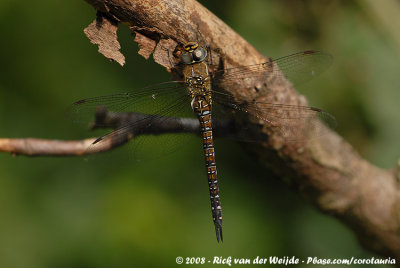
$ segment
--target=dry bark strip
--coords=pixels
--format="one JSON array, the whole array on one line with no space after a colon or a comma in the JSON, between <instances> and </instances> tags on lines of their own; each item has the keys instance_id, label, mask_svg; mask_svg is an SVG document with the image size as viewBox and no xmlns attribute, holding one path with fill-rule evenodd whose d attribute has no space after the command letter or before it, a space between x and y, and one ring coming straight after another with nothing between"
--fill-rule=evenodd
<instances>
[{"instance_id":1,"label":"dry bark strip","mask_svg":"<svg viewBox=\"0 0 400 268\"><path fill-rule=\"evenodd\" d=\"M263 126L264 122L259 122L249 118L246 122L257 131L270 137L263 144L247 145L247 149L265 165L272 169L283 178L298 186L299 191L322 211L336 217L352 229L364 247L377 253L397 259L400 263L400 206L399 167L389 170L383 170L367 162L344 140L334 132L329 132L322 137L303 144L295 143L286 143L270 134L268 126ZM118 43L115 33L115 25L122 23L127 24L136 35L135 41L139 43L140 49L139 54L147 58L153 53L154 60L171 71L171 65L166 48L173 52L177 45L203 38L211 46L213 62L222 63L226 66L246 65L265 62L266 58L257 52L254 48L207 9L194 0L85 0L98 10L98 16L94 23L84 31L92 42L113 52L104 56L122 64ZM249 99L290 104L307 105L306 99L296 92L290 83L280 76L271 76L266 83L251 85L242 83L226 85L225 89L238 99L244 100ZM109 33L98 37L99 29ZM4 144L0 142L0 152ZM65 146L74 146L70 143Z\"/></svg>"}]
</instances>

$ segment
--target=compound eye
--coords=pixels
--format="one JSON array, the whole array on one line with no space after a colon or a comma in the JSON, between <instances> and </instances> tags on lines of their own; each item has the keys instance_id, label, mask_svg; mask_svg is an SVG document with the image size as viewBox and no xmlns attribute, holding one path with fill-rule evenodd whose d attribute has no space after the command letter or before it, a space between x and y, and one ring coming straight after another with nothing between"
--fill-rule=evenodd
<instances>
[{"instance_id":1,"label":"compound eye","mask_svg":"<svg viewBox=\"0 0 400 268\"><path fill-rule=\"evenodd\" d=\"M191 64L192 62L192 55L191 57L190 53L184 52L183 54L182 52L181 58L181 62L182 60L183 64Z\"/></svg>"},{"instance_id":2,"label":"compound eye","mask_svg":"<svg viewBox=\"0 0 400 268\"><path fill-rule=\"evenodd\" d=\"M204 48L200 47L196 49L193 53L193 59L195 62L199 62L203 61L206 57L207 56L207 52Z\"/></svg>"}]
</instances>

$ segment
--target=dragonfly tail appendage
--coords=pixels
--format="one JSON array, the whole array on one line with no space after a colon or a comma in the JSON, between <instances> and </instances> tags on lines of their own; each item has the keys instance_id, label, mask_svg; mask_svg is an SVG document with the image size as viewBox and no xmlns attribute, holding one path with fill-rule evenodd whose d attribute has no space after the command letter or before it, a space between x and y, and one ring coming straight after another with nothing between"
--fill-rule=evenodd
<instances>
[{"instance_id":1,"label":"dragonfly tail appendage","mask_svg":"<svg viewBox=\"0 0 400 268\"><path fill-rule=\"evenodd\" d=\"M221 225L217 225L216 223L215 227L216 233L217 242L221 242L219 241L223 242L222 226Z\"/></svg>"}]
</instances>

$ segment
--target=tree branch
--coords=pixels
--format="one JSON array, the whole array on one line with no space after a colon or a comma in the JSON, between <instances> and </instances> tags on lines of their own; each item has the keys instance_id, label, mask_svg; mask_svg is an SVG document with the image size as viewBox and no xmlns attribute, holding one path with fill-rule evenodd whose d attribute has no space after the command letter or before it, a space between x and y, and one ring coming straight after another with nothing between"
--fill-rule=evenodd
<instances>
[{"instance_id":1,"label":"tree branch","mask_svg":"<svg viewBox=\"0 0 400 268\"><path fill-rule=\"evenodd\" d=\"M20 155L35 156L67 156L72 155L76 156L80 155L84 155L86 150L97 138L91 138L80 140L73 141L61 140L54 140L31 138L0 138L0 152L10 153L14 156Z\"/></svg>"},{"instance_id":2,"label":"tree branch","mask_svg":"<svg viewBox=\"0 0 400 268\"><path fill-rule=\"evenodd\" d=\"M101 143L90 150L87 149L99 138L89 138L75 141L65 140L38 139L34 138L8 139L9 138L0 139L0 152L10 153L15 156L19 155L34 156L77 156L98 153L112 150L123 145L132 139L141 135L159 135L171 133L191 133L196 135L200 135L200 128L199 121L194 118L162 117L155 118L152 115L132 112L126 113L118 113L109 111L104 107L97 107L95 115L95 119L90 129L112 128L115 129L122 125L126 125L129 122L136 122L141 121L145 126L148 119L151 126L145 128L137 133L131 132L126 134L124 139L119 139L118 142L109 141ZM215 137L225 137L234 131L235 125L233 121L229 120L220 120L213 123Z\"/></svg>"},{"instance_id":3,"label":"tree branch","mask_svg":"<svg viewBox=\"0 0 400 268\"><path fill-rule=\"evenodd\" d=\"M322 137L306 143L288 143L276 136L267 124L249 116L242 122L268 138L263 143L246 145L248 150L252 151L262 163L272 169L280 176L290 180L309 199L322 211L336 217L351 228L365 247L380 254L397 258L400 262L400 191L398 174L400 173L381 169L367 162L345 141L335 133L330 131ZM98 16L95 23L84 31L90 39L101 47L107 47L106 57L120 62L119 45L116 41L115 28L118 23L128 24L132 32L136 33L135 41L139 43L140 49L139 53L147 58L152 52L155 61L169 70L172 69L166 48L173 52L178 44L199 40L199 31L211 48L213 62L220 63L227 67L260 63L267 60L242 38L214 15L194 0L156 0L152 1L126 0L85 0L98 10ZM222 85L220 86L239 100L254 100L299 105L307 105L305 98L297 93L291 84L282 76L271 74L266 81L242 81L236 84ZM101 39L94 40L98 34L103 34Z\"/></svg>"}]
</instances>

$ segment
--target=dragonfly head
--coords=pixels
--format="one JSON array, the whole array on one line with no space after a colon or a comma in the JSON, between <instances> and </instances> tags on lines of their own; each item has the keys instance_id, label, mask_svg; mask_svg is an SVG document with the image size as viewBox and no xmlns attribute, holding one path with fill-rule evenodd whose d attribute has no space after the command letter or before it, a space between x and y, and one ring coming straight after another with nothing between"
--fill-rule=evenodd
<instances>
[{"instance_id":1,"label":"dragonfly head","mask_svg":"<svg viewBox=\"0 0 400 268\"><path fill-rule=\"evenodd\" d=\"M182 63L188 65L201 62L207 57L207 53L206 49L198 45L198 43L193 42L189 42L191 43L188 43L184 46L183 51L181 55L181 59Z\"/></svg>"}]
</instances>

